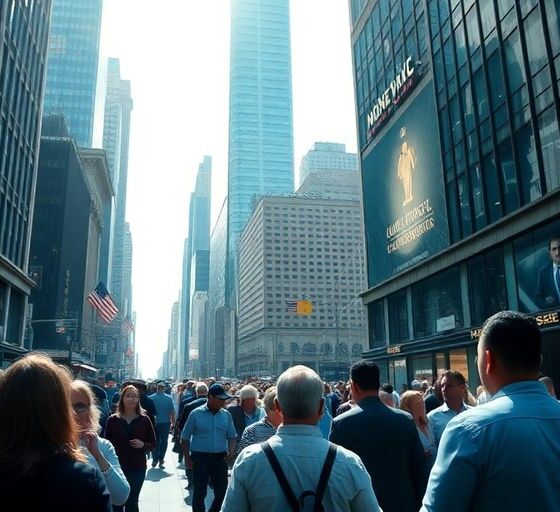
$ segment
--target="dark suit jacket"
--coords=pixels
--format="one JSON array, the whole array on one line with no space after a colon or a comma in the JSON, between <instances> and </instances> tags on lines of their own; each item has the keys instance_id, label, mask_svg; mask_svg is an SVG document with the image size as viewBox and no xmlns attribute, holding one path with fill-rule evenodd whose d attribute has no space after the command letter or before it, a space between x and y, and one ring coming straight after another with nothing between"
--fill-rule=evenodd
<instances>
[{"instance_id":1,"label":"dark suit jacket","mask_svg":"<svg viewBox=\"0 0 560 512\"><path fill-rule=\"evenodd\" d=\"M554 282L553 273L553 264L550 263L539 270L537 281L537 285L536 294L539 306L546 308L552 307L560 305L560 299ZM550 303L546 302L546 297L552 297L555 301Z\"/></svg>"},{"instance_id":2,"label":"dark suit jacket","mask_svg":"<svg viewBox=\"0 0 560 512\"><path fill-rule=\"evenodd\" d=\"M86 464L74 461L64 455L60 454L46 458L34 467L31 474L14 479L10 471L0 470L0 492L2 503L1 510L76 512L111 512L110 497L105 485L103 477L98 469Z\"/></svg>"},{"instance_id":3,"label":"dark suit jacket","mask_svg":"<svg viewBox=\"0 0 560 512\"><path fill-rule=\"evenodd\" d=\"M178 434L176 439L179 439L181 432L185 425L191 412L196 408L205 405L207 402L207 397L203 396L195 399L186 404L182 411L178 421L178 425L176 430Z\"/></svg>"},{"instance_id":4,"label":"dark suit jacket","mask_svg":"<svg viewBox=\"0 0 560 512\"><path fill-rule=\"evenodd\" d=\"M330 437L331 441L348 449L359 455L372 479L373 488L383 512L418 512L425 492L429 473L426 457L414 423L405 412L385 406L376 396L363 399L355 408L333 419Z\"/></svg>"},{"instance_id":5,"label":"dark suit jacket","mask_svg":"<svg viewBox=\"0 0 560 512\"><path fill-rule=\"evenodd\" d=\"M231 413L233 420L234 425L237 435L237 442L239 443L242 435L245 428L245 416L242 407L236 403L229 405L226 409Z\"/></svg>"}]
</instances>

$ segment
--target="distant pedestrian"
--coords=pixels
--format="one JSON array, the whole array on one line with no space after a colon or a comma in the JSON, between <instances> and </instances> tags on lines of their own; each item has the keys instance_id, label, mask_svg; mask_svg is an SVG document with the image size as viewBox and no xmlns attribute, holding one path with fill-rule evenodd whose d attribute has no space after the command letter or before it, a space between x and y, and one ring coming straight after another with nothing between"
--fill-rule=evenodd
<instances>
[{"instance_id":1,"label":"distant pedestrian","mask_svg":"<svg viewBox=\"0 0 560 512\"><path fill-rule=\"evenodd\" d=\"M242 387L239 393L239 404L228 405L227 410L231 413L237 434L237 440L240 440L244 430L248 426L262 419L265 415L265 411L257 403L259 391L252 385L247 385Z\"/></svg>"},{"instance_id":2,"label":"distant pedestrian","mask_svg":"<svg viewBox=\"0 0 560 512\"><path fill-rule=\"evenodd\" d=\"M456 512L532 511L553 512L559 511L560 469L560 403L548 394L542 383L538 382L541 359L541 333L534 319L514 311L503 311L492 316L483 325L478 343L477 365L481 382L493 398L487 403L468 410L451 419L442 435L435 464L432 470L422 509L425 512L451 511Z\"/></svg>"},{"instance_id":3,"label":"distant pedestrian","mask_svg":"<svg viewBox=\"0 0 560 512\"><path fill-rule=\"evenodd\" d=\"M152 468L155 468L158 463L160 468L164 468L164 463L165 455L167 450L170 431L175 422L175 409L172 397L165 393L165 383L159 382L156 386L156 393L149 396L156 408L155 429L157 441L157 445L153 453Z\"/></svg>"},{"instance_id":4,"label":"distant pedestrian","mask_svg":"<svg viewBox=\"0 0 560 512\"><path fill-rule=\"evenodd\" d=\"M111 512L110 497L99 469L87 464L87 457L79 447L79 432L75 421L70 394L71 378L69 371L53 362L47 355L31 353L18 360L0 375L0 494L2 502L2 510L106 512Z\"/></svg>"},{"instance_id":5,"label":"distant pedestrian","mask_svg":"<svg viewBox=\"0 0 560 512\"><path fill-rule=\"evenodd\" d=\"M235 463L222 512L244 512L249 510L271 512L311 510L310 505L315 511L342 512L350 511L363 512L376 512L380 510L367 473L359 457L346 449L337 447L323 438L317 425L323 413L324 403L322 381L314 371L304 366L295 366L285 371L278 379L276 407L283 415L283 424L278 428L278 432L264 443L251 445L243 450Z\"/></svg>"},{"instance_id":6,"label":"distant pedestrian","mask_svg":"<svg viewBox=\"0 0 560 512\"><path fill-rule=\"evenodd\" d=\"M156 438L153 426L145 411L140 406L140 399L139 392L135 386L129 385L122 390L116 413L108 418L105 436L114 446L124 473L130 485L130 493L124 507L114 507L114 511L138 512L138 503L139 495L145 479L146 471L146 453L154 449L156 445Z\"/></svg>"}]
</instances>

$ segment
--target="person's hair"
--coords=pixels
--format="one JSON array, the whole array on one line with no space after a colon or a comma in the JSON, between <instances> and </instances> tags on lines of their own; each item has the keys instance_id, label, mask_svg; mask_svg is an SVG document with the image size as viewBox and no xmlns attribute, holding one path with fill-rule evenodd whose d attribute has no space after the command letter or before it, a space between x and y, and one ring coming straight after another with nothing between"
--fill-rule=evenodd
<instances>
[{"instance_id":1,"label":"person's hair","mask_svg":"<svg viewBox=\"0 0 560 512\"><path fill-rule=\"evenodd\" d=\"M350 374L352 382L358 386L362 391L377 391L380 387L380 378L379 367L373 361L361 360L353 364L350 369Z\"/></svg>"},{"instance_id":2,"label":"person's hair","mask_svg":"<svg viewBox=\"0 0 560 512\"><path fill-rule=\"evenodd\" d=\"M409 413L412 414L411 405L412 400L416 397L419 397L423 402L423 394L419 391L414 391L410 390L405 392L401 395L400 402L400 409ZM419 423L423 425L427 425L428 421L425 411L422 416L418 418Z\"/></svg>"},{"instance_id":3,"label":"person's hair","mask_svg":"<svg viewBox=\"0 0 560 512\"><path fill-rule=\"evenodd\" d=\"M88 417L92 430L98 433L101 431L100 419L101 413L99 408L99 404L89 384L85 381L77 379L71 383L71 389L76 391L87 397L87 401L91 404L88 410Z\"/></svg>"},{"instance_id":4,"label":"person's hair","mask_svg":"<svg viewBox=\"0 0 560 512\"><path fill-rule=\"evenodd\" d=\"M391 394L393 393L394 389L392 385L390 384L382 384L384 385L380 388L385 392Z\"/></svg>"},{"instance_id":5,"label":"person's hair","mask_svg":"<svg viewBox=\"0 0 560 512\"><path fill-rule=\"evenodd\" d=\"M485 389L483 385L478 385L476 390L476 394L477 398L485 391Z\"/></svg>"},{"instance_id":6,"label":"person's hair","mask_svg":"<svg viewBox=\"0 0 560 512\"><path fill-rule=\"evenodd\" d=\"M541 365L541 334L535 320L524 314L513 311L502 311L488 318L483 324L479 340L487 350L492 352L505 368L514 372L537 372Z\"/></svg>"},{"instance_id":7,"label":"person's hair","mask_svg":"<svg viewBox=\"0 0 560 512\"><path fill-rule=\"evenodd\" d=\"M555 234L550 237L548 241L548 249L550 252L551 245L553 241L560 241L560 234Z\"/></svg>"},{"instance_id":8,"label":"person's hair","mask_svg":"<svg viewBox=\"0 0 560 512\"><path fill-rule=\"evenodd\" d=\"M207 396L208 394L208 386L203 382L197 382L196 385L195 390L197 397L200 396Z\"/></svg>"},{"instance_id":9,"label":"person's hair","mask_svg":"<svg viewBox=\"0 0 560 512\"><path fill-rule=\"evenodd\" d=\"M318 413L323 394L323 385L321 380L317 374L311 369L302 365L298 365L288 369L281 374L277 382L277 399L281 407L284 417L296 419L302 419L311 417Z\"/></svg>"},{"instance_id":10,"label":"person's hair","mask_svg":"<svg viewBox=\"0 0 560 512\"><path fill-rule=\"evenodd\" d=\"M465 378L461 372L454 370L445 370L441 375L441 382L445 376L448 380L451 379L457 384L466 386L466 382Z\"/></svg>"},{"instance_id":11,"label":"person's hair","mask_svg":"<svg viewBox=\"0 0 560 512\"><path fill-rule=\"evenodd\" d=\"M134 390L138 395L140 399L140 392L135 385L131 384L122 389L120 395L117 407L117 413L122 416L125 412L124 399L126 392L130 390ZM138 400L135 412L139 415L145 415L145 412L140 405L140 400Z\"/></svg>"},{"instance_id":12,"label":"person's hair","mask_svg":"<svg viewBox=\"0 0 560 512\"><path fill-rule=\"evenodd\" d=\"M468 405L473 407L478 405L476 399L469 389L467 385L465 388L464 395L464 402Z\"/></svg>"},{"instance_id":13,"label":"person's hair","mask_svg":"<svg viewBox=\"0 0 560 512\"><path fill-rule=\"evenodd\" d=\"M246 399L258 398L258 391L254 386L250 385L246 385L241 388L241 389L239 393L239 397L240 401L242 401Z\"/></svg>"},{"instance_id":14,"label":"person's hair","mask_svg":"<svg viewBox=\"0 0 560 512\"><path fill-rule=\"evenodd\" d=\"M324 392L330 394L332 391L332 389L329 383L325 382L324 385Z\"/></svg>"},{"instance_id":15,"label":"person's hair","mask_svg":"<svg viewBox=\"0 0 560 512\"><path fill-rule=\"evenodd\" d=\"M2 424L0 431L0 467L9 471L10 477L16 478L29 474L37 463L43 459L58 453L63 453L73 460L85 462L86 458L79 448L79 439L78 427L74 417L70 396L71 376L68 370L52 361L46 354L31 353L15 362L4 372L0 375L0 416Z\"/></svg>"},{"instance_id":16,"label":"person's hair","mask_svg":"<svg viewBox=\"0 0 560 512\"><path fill-rule=\"evenodd\" d=\"M264 409L267 413L271 411L276 409L274 401L276 397L277 393L276 388L275 386L270 386L266 391L264 395L263 402Z\"/></svg>"}]
</instances>

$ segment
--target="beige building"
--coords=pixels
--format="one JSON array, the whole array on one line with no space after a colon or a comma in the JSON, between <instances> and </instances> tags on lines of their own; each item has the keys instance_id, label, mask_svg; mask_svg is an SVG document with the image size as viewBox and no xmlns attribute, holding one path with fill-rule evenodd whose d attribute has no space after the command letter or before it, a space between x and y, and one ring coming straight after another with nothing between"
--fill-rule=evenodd
<instances>
[{"instance_id":1,"label":"beige building","mask_svg":"<svg viewBox=\"0 0 560 512\"><path fill-rule=\"evenodd\" d=\"M264 197L257 205L242 235L239 248L239 270L237 368L239 375L257 374L262 375L278 374L292 364L305 364L318 370L326 380L346 376L350 362L359 358L366 345L367 338L365 309L356 295L365 288L365 268L362 214L360 202L321 196L319 187L306 191L306 196ZM294 301L307 300L312 304L312 313L304 316L293 311Z\"/></svg>"}]
</instances>

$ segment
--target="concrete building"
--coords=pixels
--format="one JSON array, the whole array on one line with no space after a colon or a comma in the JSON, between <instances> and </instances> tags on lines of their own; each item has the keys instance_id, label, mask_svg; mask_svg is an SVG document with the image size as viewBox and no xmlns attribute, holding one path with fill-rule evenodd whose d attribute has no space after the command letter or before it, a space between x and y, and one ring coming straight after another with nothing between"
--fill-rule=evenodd
<instances>
[{"instance_id":1,"label":"concrete building","mask_svg":"<svg viewBox=\"0 0 560 512\"><path fill-rule=\"evenodd\" d=\"M92 141L98 65L99 47L103 0L53 0L51 27L48 54L48 67L44 107L44 114L62 114L66 117L71 135L79 147L91 147Z\"/></svg>"},{"instance_id":2,"label":"concrete building","mask_svg":"<svg viewBox=\"0 0 560 512\"><path fill-rule=\"evenodd\" d=\"M543 372L560 382L560 312L560 297L550 285L553 276L550 245L560 238L560 148L559 117L560 7L558 2L393 1L390 8L387 2L355 0L350 3L356 105L368 265L368 284L363 294L369 318L369 350L365 355L380 364L383 379L399 389L414 379L431 381L447 369L459 370L467 377L471 390L477 388L476 345L482 323L491 315L506 308L533 314L543 334Z\"/></svg>"},{"instance_id":3,"label":"concrete building","mask_svg":"<svg viewBox=\"0 0 560 512\"><path fill-rule=\"evenodd\" d=\"M304 183L308 176L312 174L333 171L348 171L352 172L358 170L359 166L357 153L346 153L345 144L324 142L315 142L312 149L303 157L299 170L300 186Z\"/></svg>"},{"instance_id":4,"label":"concrete building","mask_svg":"<svg viewBox=\"0 0 560 512\"><path fill-rule=\"evenodd\" d=\"M239 250L239 293L237 362L239 375L277 375L292 364L304 364L314 368L326 379L337 379L346 373L351 360L359 357L366 345L366 322L365 309L357 297L365 282L365 259L361 207L359 201L313 198L294 195L283 197L265 197L258 203L242 235ZM298 314L294 309L296 301L311 301L312 309L310 314Z\"/></svg>"},{"instance_id":5,"label":"concrete building","mask_svg":"<svg viewBox=\"0 0 560 512\"><path fill-rule=\"evenodd\" d=\"M229 305L233 307L237 251L239 238L251 214L254 198L267 193L291 193L294 189L293 125L292 104L291 53L289 0L234 0L231 7L230 86L229 117L228 215L227 240L228 246L226 268L228 274L226 295Z\"/></svg>"},{"instance_id":6,"label":"concrete building","mask_svg":"<svg viewBox=\"0 0 560 512\"><path fill-rule=\"evenodd\" d=\"M163 366L163 372L160 378L180 378L181 374L178 364L178 353L180 330L180 318L181 304L180 299L173 303L171 312L170 325L168 332L168 337L167 350L164 354L162 368Z\"/></svg>"}]
</instances>

